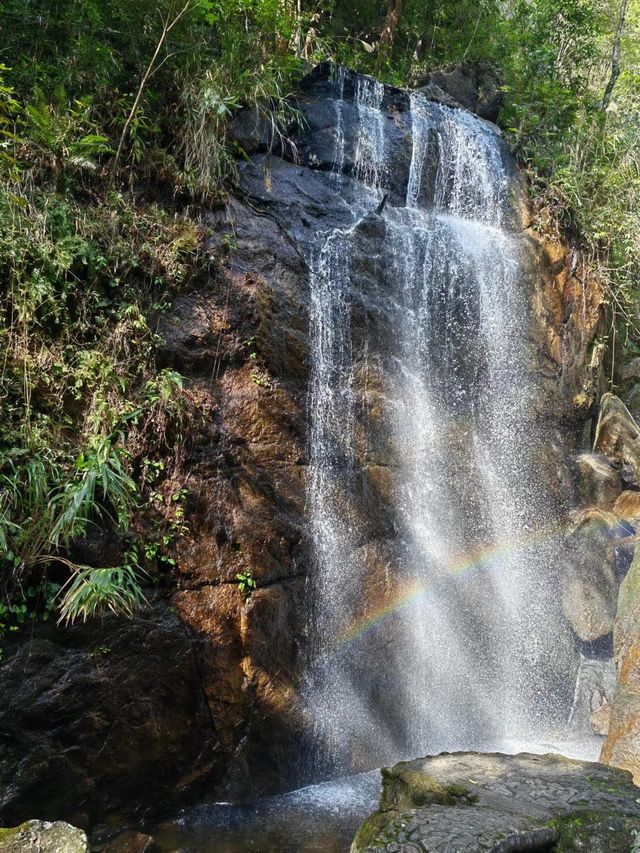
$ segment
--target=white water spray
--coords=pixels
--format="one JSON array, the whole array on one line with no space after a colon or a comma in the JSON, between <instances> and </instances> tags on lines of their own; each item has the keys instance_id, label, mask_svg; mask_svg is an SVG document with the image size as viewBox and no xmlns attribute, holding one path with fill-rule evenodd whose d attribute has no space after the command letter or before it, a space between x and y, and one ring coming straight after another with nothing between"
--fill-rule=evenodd
<instances>
[{"instance_id":1,"label":"white water spray","mask_svg":"<svg viewBox=\"0 0 640 853\"><path fill-rule=\"evenodd\" d=\"M311 260L311 340L309 512L314 569L312 640L304 697L312 725L311 754L317 773L334 773L440 750L530 748L560 737L571 701L576 659L555 598L554 507L541 465L546 437L533 415L536 383L528 350L529 298L518 236L513 231L512 188L497 130L467 112L433 103L416 93L410 99L412 150L404 204L375 212L390 179L383 85L358 76L352 97L359 121L352 141L343 116L345 73L339 70L336 173L345 170L345 147L353 144L353 225L323 235ZM384 498L392 529L371 541L362 507L381 478L392 484Z\"/></svg>"}]
</instances>

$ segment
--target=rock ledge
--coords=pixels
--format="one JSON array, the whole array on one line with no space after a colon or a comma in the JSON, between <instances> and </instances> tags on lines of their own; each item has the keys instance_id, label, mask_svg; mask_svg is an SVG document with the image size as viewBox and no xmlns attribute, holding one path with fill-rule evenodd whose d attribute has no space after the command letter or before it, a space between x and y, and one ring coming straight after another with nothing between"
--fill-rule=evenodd
<instances>
[{"instance_id":1,"label":"rock ledge","mask_svg":"<svg viewBox=\"0 0 640 853\"><path fill-rule=\"evenodd\" d=\"M558 755L453 753L396 764L382 770L383 786L379 809L362 824L351 847L351 853L463 853L467 851L491 851L497 853L527 850L588 851L592 853L626 853L640 849L640 790L634 786L629 773L594 763L571 760Z\"/></svg>"}]
</instances>

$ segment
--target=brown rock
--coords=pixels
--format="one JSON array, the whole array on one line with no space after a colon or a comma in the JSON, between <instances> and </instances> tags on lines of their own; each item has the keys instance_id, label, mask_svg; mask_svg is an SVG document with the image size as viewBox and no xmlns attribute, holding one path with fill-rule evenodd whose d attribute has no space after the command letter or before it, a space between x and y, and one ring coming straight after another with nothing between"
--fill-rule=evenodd
<instances>
[{"instance_id":1,"label":"brown rock","mask_svg":"<svg viewBox=\"0 0 640 853\"><path fill-rule=\"evenodd\" d=\"M549 236L542 238L535 232L527 232L529 239L525 246L531 267L533 302L532 340L535 345L536 370L542 381L536 408L544 418L557 417L564 423L563 432L567 436L566 421L573 420L578 429L591 416L602 387L604 346L593 342L601 322L605 284L591 271L585 258L562 239L551 222L545 223L545 211L537 211L536 222Z\"/></svg>"},{"instance_id":2,"label":"brown rock","mask_svg":"<svg viewBox=\"0 0 640 853\"><path fill-rule=\"evenodd\" d=\"M601 761L633 772L635 782L640 784L640 554L636 554L629 572L621 584L614 633L614 651L617 673L617 682L613 698L609 732L601 754Z\"/></svg>"},{"instance_id":3,"label":"brown rock","mask_svg":"<svg viewBox=\"0 0 640 853\"><path fill-rule=\"evenodd\" d=\"M611 460L621 466L622 479L627 484L640 487L640 429L624 404L619 398L610 393L606 393L601 400L598 422L594 444L594 449L605 455Z\"/></svg>"},{"instance_id":4,"label":"brown rock","mask_svg":"<svg viewBox=\"0 0 640 853\"><path fill-rule=\"evenodd\" d=\"M609 732L612 710L612 705L605 701L605 702L592 712L590 719L592 731L596 734L602 736L606 736Z\"/></svg>"},{"instance_id":5,"label":"brown rock","mask_svg":"<svg viewBox=\"0 0 640 853\"><path fill-rule=\"evenodd\" d=\"M579 504L583 506L596 506L600 509L611 510L621 491L621 480L620 471L604 456L591 453L584 453L579 455L576 461L577 481L577 499Z\"/></svg>"},{"instance_id":6,"label":"brown rock","mask_svg":"<svg viewBox=\"0 0 640 853\"><path fill-rule=\"evenodd\" d=\"M624 490L618 497L613 505L612 512L621 519L635 525L640 519L640 491Z\"/></svg>"},{"instance_id":7,"label":"brown rock","mask_svg":"<svg viewBox=\"0 0 640 853\"><path fill-rule=\"evenodd\" d=\"M133 831L127 831L119 835L108 844L100 853L147 853L152 849L154 842L153 837L145 834Z\"/></svg>"},{"instance_id":8,"label":"brown rock","mask_svg":"<svg viewBox=\"0 0 640 853\"><path fill-rule=\"evenodd\" d=\"M178 617L201 639L200 669L202 680L202 689L207 699L212 720L220 721L219 734L223 749L230 749L234 743L234 728L242 723L244 712L242 690L244 679L242 664L241 610L245 599L236 584L224 584L219 586L206 586L198 590L178 592L173 599Z\"/></svg>"},{"instance_id":9,"label":"brown rock","mask_svg":"<svg viewBox=\"0 0 640 853\"><path fill-rule=\"evenodd\" d=\"M561 581L562 608L567 621L581 640L590 642L611 633L616 608L617 586L615 571L615 559L612 534L619 522L614 515L594 510L581 513L566 539L567 563Z\"/></svg>"},{"instance_id":10,"label":"brown rock","mask_svg":"<svg viewBox=\"0 0 640 853\"><path fill-rule=\"evenodd\" d=\"M398 493L399 481L399 471L391 466L371 465L366 468L369 483L371 488L381 501L387 505L391 505Z\"/></svg>"}]
</instances>

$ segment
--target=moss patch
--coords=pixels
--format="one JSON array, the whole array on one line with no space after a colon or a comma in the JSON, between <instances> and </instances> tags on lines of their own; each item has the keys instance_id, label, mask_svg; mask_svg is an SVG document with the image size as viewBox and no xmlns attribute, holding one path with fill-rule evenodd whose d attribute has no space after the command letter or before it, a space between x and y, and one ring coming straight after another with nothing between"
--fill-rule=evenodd
<instances>
[{"instance_id":1,"label":"moss patch","mask_svg":"<svg viewBox=\"0 0 640 853\"><path fill-rule=\"evenodd\" d=\"M588 810L584 810L549 822L558 831L558 838L555 849L558 853L576 853L576 851L605 850L615 853L626 853L633 848L634 833L638 828L637 821L623 816Z\"/></svg>"},{"instance_id":2,"label":"moss patch","mask_svg":"<svg viewBox=\"0 0 640 853\"><path fill-rule=\"evenodd\" d=\"M16 827L10 828L0 828L0 844L8 842L11 838L15 836L22 830L27 827L28 823L25 822Z\"/></svg>"},{"instance_id":3,"label":"moss patch","mask_svg":"<svg viewBox=\"0 0 640 853\"><path fill-rule=\"evenodd\" d=\"M352 851L358 851L363 850L375 841L378 836L382 834L384 830L389 828L390 820L395 820L395 816L391 815L389 811L382 812L378 811L369 816L363 823L358 830L355 836L352 846Z\"/></svg>"},{"instance_id":4,"label":"moss patch","mask_svg":"<svg viewBox=\"0 0 640 853\"><path fill-rule=\"evenodd\" d=\"M380 807L382 811L411 809L430 804L449 805L471 804L478 801L477 794L473 794L465 786L458 784L443 784L433 777L419 771L399 768L381 770L383 783Z\"/></svg>"}]
</instances>

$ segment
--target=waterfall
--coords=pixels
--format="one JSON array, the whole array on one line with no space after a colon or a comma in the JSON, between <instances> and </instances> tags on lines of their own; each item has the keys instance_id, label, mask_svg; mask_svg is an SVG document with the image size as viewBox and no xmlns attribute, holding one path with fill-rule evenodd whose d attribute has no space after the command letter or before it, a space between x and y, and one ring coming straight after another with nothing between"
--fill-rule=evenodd
<instances>
[{"instance_id":1,"label":"waterfall","mask_svg":"<svg viewBox=\"0 0 640 853\"><path fill-rule=\"evenodd\" d=\"M571 703L573 651L565 642L555 589L556 508L547 487L543 462L546 437L534 414L536 382L528 340L530 297L513 206L513 190L497 129L463 110L428 101L419 92L410 95L411 151L404 200L375 213L392 180L383 85L359 76L347 97L344 70L338 70L335 82L337 96L335 181L353 208L353 223L321 234L311 256L309 513L313 613L303 697L310 722L305 758L316 777L440 750L534 748L559 737ZM366 528L376 500L384 509L384 520L373 533ZM354 139L349 139L343 109L357 112Z\"/></svg>"}]
</instances>

